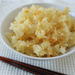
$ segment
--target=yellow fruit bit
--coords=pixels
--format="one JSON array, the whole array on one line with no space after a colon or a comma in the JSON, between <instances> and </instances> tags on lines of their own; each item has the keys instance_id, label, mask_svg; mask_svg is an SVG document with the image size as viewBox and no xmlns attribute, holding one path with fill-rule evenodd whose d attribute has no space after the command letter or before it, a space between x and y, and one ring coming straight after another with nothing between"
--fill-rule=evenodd
<instances>
[{"instance_id":1,"label":"yellow fruit bit","mask_svg":"<svg viewBox=\"0 0 75 75\"><path fill-rule=\"evenodd\" d=\"M13 24L15 24L14 22Z\"/></svg>"},{"instance_id":2,"label":"yellow fruit bit","mask_svg":"<svg viewBox=\"0 0 75 75\"><path fill-rule=\"evenodd\" d=\"M21 45L20 47L22 47Z\"/></svg>"},{"instance_id":3,"label":"yellow fruit bit","mask_svg":"<svg viewBox=\"0 0 75 75\"><path fill-rule=\"evenodd\" d=\"M51 12L50 10L49 12Z\"/></svg>"},{"instance_id":4,"label":"yellow fruit bit","mask_svg":"<svg viewBox=\"0 0 75 75\"><path fill-rule=\"evenodd\" d=\"M33 14L36 16L36 13Z\"/></svg>"},{"instance_id":5,"label":"yellow fruit bit","mask_svg":"<svg viewBox=\"0 0 75 75\"><path fill-rule=\"evenodd\" d=\"M18 46L20 44L18 41Z\"/></svg>"},{"instance_id":6,"label":"yellow fruit bit","mask_svg":"<svg viewBox=\"0 0 75 75\"><path fill-rule=\"evenodd\" d=\"M37 37L40 39L41 39L41 37Z\"/></svg>"},{"instance_id":7,"label":"yellow fruit bit","mask_svg":"<svg viewBox=\"0 0 75 75\"><path fill-rule=\"evenodd\" d=\"M70 24L73 25L73 23Z\"/></svg>"},{"instance_id":8,"label":"yellow fruit bit","mask_svg":"<svg viewBox=\"0 0 75 75\"><path fill-rule=\"evenodd\" d=\"M38 12L41 13L41 11Z\"/></svg>"},{"instance_id":9,"label":"yellow fruit bit","mask_svg":"<svg viewBox=\"0 0 75 75\"><path fill-rule=\"evenodd\" d=\"M44 56L44 55L45 54L41 55Z\"/></svg>"},{"instance_id":10,"label":"yellow fruit bit","mask_svg":"<svg viewBox=\"0 0 75 75\"><path fill-rule=\"evenodd\" d=\"M12 36L14 35L13 33Z\"/></svg>"},{"instance_id":11,"label":"yellow fruit bit","mask_svg":"<svg viewBox=\"0 0 75 75\"><path fill-rule=\"evenodd\" d=\"M17 48L16 51L18 51Z\"/></svg>"},{"instance_id":12,"label":"yellow fruit bit","mask_svg":"<svg viewBox=\"0 0 75 75\"><path fill-rule=\"evenodd\" d=\"M49 39L50 40L52 40L51 36Z\"/></svg>"},{"instance_id":13,"label":"yellow fruit bit","mask_svg":"<svg viewBox=\"0 0 75 75\"><path fill-rule=\"evenodd\" d=\"M59 10L56 10L56 14L58 11Z\"/></svg>"},{"instance_id":14,"label":"yellow fruit bit","mask_svg":"<svg viewBox=\"0 0 75 75\"><path fill-rule=\"evenodd\" d=\"M74 28L74 26L71 27Z\"/></svg>"},{"instance_id":15,"label":"yellow fruit bit","mask_svg":"<svg viewBox=\"0 0 75 75\"><path fill-rule=\"evenodd\" d=\"M36 14L39 15L39 13Z\"/></svg>"},{"instance_id":16,"label":"yellow fruit bit","mask_svg":"<svg viewBox=\"0 0 75 75\"><path fill-rule=\"evenodd\" d=\"M35 37L35 41L37 39L36 35Z\"/></svg>"},{"instance_id":17,"label":"yellow fruit bit","mask_svg":"<svg viewBox=\"0 0 75 75\"><path fill-rule=\"evenodd\" d=\"M37 36L34 37L37 38Z\"/></svg>"},{"instance_id":18,"label":"yellow fruit bit","mask_svg":"<svg viewBox=\"0 0 75 75\"><path fill-rule=\"evenodd\" d=\"M15 45L14 47L16 47Z\"/></svg>"},{"instance_id":19,"label":"yellow fruit bit","mask_svg":"<svg viewBox=\"0 0 75 75\"><path fill-rule=\"evenodd\" d=\"M58 46L61 47L61 45Z\"/></svg>"},{"instance_id":20,"label":"yellow fruit bit","mask_svg":"<svg viewBox=\"0 0 75 75\"><path fill-rule=\"evenodd\" d=\"M54 40L56 39L52 39L52 42L56 41Z\"/></svg>"},{"instance_id":21,"label":"yellow fruit bit","mask_svg":"<svg viewBox=\"0 0 75 75\"><path fill-rule=\"evenodd\" d=\"M39 11L37 11L37 15L39 15Z\"/></svg>"},{"instance_id":22,"label":"yellow fruit bit","mask_svg":"<svg viewBox=\"0 0 75 75\"><path fill-rule=\"evenodd\" d=\"M52 26L52 23L51 24Z\"/></svg>"},{"instance_id":23,"label":"yellow fruit bit","mask_svg":"<svg viewBox=\"0 0 75 75\"><path fill-rule=\"evenodd\" d=\"M23 23L23 21L20 22Z\"/></svg>"},{"instance_id":24,"label":"yellow fruit bit","mask_svg":"<svg viewBox=\"0 0 75 75\"><path fill-rule=\"evenodd\" d=\"M31 22L28 23L31 24Z\"/></svg>"},{"instance_id":25,"label":"yellow fruit bit","mask_svg":"<svg viewBox=\"0 0 75 75\"><path fill-rule=\"evenodd\" d=\"M56 40L50 37L49 40L53 42Z\"/></svg>"},{"instance_id":26,"label":"yellow fruit bit","mask_svg":"<svg viewBox=\"0 0 75 75\"><path fill-rule=\"evenodd\" d=\"M56 44L59 42L55 41Z\"/></svg>"},{"instance_id":27,"label":"yellow fruit bit","mask_svg":"<svg viewBox=\"0 0 75 75\"><path fill-rule=\"evenodd\" d=\"M41 22L43 20L41 19L39 22Z\"/></svg>"},{"instance_id":28,"label":"yellow fruit bit","mask_svg":"<svg viewBox=\"0 0 75 75\"><path fill-rule=\"evenodd\" d=\"M50 57L48 54L47 57Z\"/></svg>"},{"instance_id":29,"label":"yellow fruit bit","mask_svg":"<svg viewBox=\"0 0 75 75\"><path fill-rule=\"evenodd\" d=\"M24 30L27 31L27 29Z\"/></svg>"},{"instance_id":30,"label":"yellow fruit bit","mask_svg":"<svg viewBox=\"0 0 75 75\"><path fill-rule=\"evenodd\" d=\"M27 14L28 11L29 10L25 11Z\"/></svg>"},{"instance_id":31,"label":"yellow fruit bit","mask_svg":"<svg viewBox=\"0 0 75 75\"><path fill-rule=\"evenodd\" d=\"M22 20L19 22L23 23L25 21Z\"/></svg>"},{"instance_id":32,"label":"yellow fruit bit","mask_svg":"<svg viewBox=\"0 0 75 75\"><path fill-rule=\"evenodd\" d=\"M21 39L23 40L23 36Z\"/></svg>"},{"instance_id":33,"label":"yellow fruit bit","mask_svg":"<svg viewBox=\"0 0 75 75\"><path fill-rule=\"evenodd\" d=\"M41 32L40 28L38 31L39 32Z\"/></svg>"},{"instance_id":34,"label":"yellow fruit bit","mask_svg":"<svg viewBox=\"0 0 75 75\"><path fill-rule=\"evenodd\" d=\"M25 7L22 9L26 10L28 8Z\"/></svg>"},{"instance_id":35,"label":"yellow fruit bit","mask_svg":"<svg viewBox=\"0 0 75 75\"><path fill-rule=\"evenodd\" d=\"M25 33L24 34L25 36Z\"/></svg>"},{"instance_id":36,"label":"yellow fruit bit","mask_svg":"<svg viewBox=\"0 0 75 75\"><path fill-rule=\"evenodd\" d=\"M67 23L69 22L68 20Z\"/></svg>"},{"instance_id":37,"label":"yellow fruit bit","mask_svg":"<svg viewBox=\"0 0 75 75\"><path fill-rule=\"evenodd\" d=\"M53 55L53 50L50 50L51 55Z\"/></svg>"},{"instance_id":38,"label":"yellow fruit bit","mask_svg":"<svg viewBox=\"0 0 75 75\"><path fill-rule=\"evenodd\" d=\"M48 40L43 41L46 42Z\"/></svg>"},{"instance_id":39,"label":"yellow fruit bit","mask_svg":"<svg viewBox=\"0 0 75 75\"><path fill-rule=\"evenodd\" d=\"M59 36L61 33L58 33Z\"/></svg>"},{"instance_id":40,"label":"yellow fruit bit","mask_svg":"<svg viewBox=\"0 0 75 75\"><path fill-rule=\"evenodd\" d=\"M24 40L23 43L25 43Z\"/></svg>"},{"instance_id":41,"label":"yellow fruit bit","mask_svg":"<svg viewBox=\"0 0 75 75\"><path fill-rule=\"evenodd\" d=\"M33 48L33 46L29 46L31 47L32 50Z\"/></svg>"},{"instance_id":42,"label":"yellow fruit bit","mask_svg":"<svg viewBox=\"0 0 75 75\"><path fill-rule=\"evenodd\" d=\"M64 30L63 30L64 32L66 31Z\"/></svg>"},{"instance_id":43,"label":"yellow fruit bit","mask_svg":"<svg viewBox=\"0 0 75 75\"><path fill-rule=\"evenodd\" d=\"M19 28L21 28L21 25L19 25Z\"/></svg>"},{"instance_id":44,"label":"yellow fruit bit","mask_svg":"<svg viewBox=\"0 0 75 75\"><path fill-rule=\"evenodd\" d=\"M25 17L26 19L28 18L26 17Z\"/></svg>"},{"instance_id":45,"label":"yellow fruit bit","mask_svg":"<svg viewBox=\"0 0 75 75\"><path fill-rule=\"evenodd\" d=\"M12 20L15 21L15 19Z\"/></svg>"},{"instance_id":46,"label":"yellow fruit bit","mask_svg":"<svg viewBox=\"0 0 75 75\"><path fill-rule=\"evenodd\" d=\"M60 38L61 41L64 41L62 40L64 39Z\"/></svg>"},{"instance_id":47,"label":"yellow fruit bit","mask_svg":"<svg viewBox=\"0 0 75 75\"><path fill-rule=\"evenodd\" d=\"M34 27L33 29L35 29Z\"/></svg>"},{"instance_id":48,"label":"yellow fruit bit","mask_svg":"<svg viewBox=\"0 0 75 75\"><path fill-rule=\"evenodd\" d=\"M49 16L49 13L48 14Z\"/></svg>"},{"instance_id":49,"label":"yellow fruit bit","mask_svg":"<svg viewBox=\"0 0 75 75\"><path fill-rule=\"evenodd\" d=\"M30 8L29 9L30 11Z\"/></svg>"},{"instance_id":50,"label":"yellow fruit bit","mask_svg":"<svg viewBox=\"0 0 75 75\"><path fill-rule=\"evenodd\" d=\"M52 29L50 27L50 33Z\"/></svg>"},{"instance_id":51,"label":"yellow fruit bit","mask_svg":"<svg viewBox=\"0 0 75 75\"><path fill-rule=\"evenodd\" d=\"M41 17L42 20L44 17Z\"/></svg>"}]
</instances>

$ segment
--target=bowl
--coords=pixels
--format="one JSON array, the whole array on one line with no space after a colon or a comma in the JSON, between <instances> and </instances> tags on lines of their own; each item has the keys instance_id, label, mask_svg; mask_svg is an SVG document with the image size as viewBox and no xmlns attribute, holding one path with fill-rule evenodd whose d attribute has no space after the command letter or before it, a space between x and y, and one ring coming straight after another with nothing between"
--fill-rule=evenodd
<instances>
[{"instance_id":1,"label":"bowl","mask_svg":"<svg viewBox=\"0 0 75 75\"><path fill-rule=\"evenodd\" d=\"M16 9L11 11L4 19L1 25L1 30L0 28L1 32L1 38L4 44L12 51L13 51L18 54L27 58L41 60L45 60L56 59L67 56L68 55L74 52L75 50L75 46L72 47L68 50L67 51L64 55L62 55L54 57L47 58L45 57L42 58L29 56L18 52L14 50L14 49L11 45L9 41L5 35L6 32L12 32L7 28L9 27L11 22L13 22L14 17L19 13L17 12L20 12L23 7L29 7L27 8L31 7L32 4L27 4L29 5L25 5L21 7L16 8ZM57 9L64 10L62 9L66 8L58 5L47 3L33 3L33 4L45 7L45 8L52 7L56 8Z\"/></svg>"}]
</instances>

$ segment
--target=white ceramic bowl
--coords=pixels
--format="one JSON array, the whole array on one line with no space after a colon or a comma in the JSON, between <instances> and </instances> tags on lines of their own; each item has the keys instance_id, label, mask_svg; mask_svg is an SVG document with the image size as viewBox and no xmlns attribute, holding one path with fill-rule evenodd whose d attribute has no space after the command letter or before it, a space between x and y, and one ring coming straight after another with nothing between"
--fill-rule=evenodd
<instances>
[{"instance_id":1,"label":"white ceramic bowl","mask_svg":"<svg viewBox=\"0 0 75 75\"><path fill-rule=\"evenodd\" d=\"M74 52L75 51L75 47L70 48L66 54L55 57L46 58L32 57L18 52L14 50L14 49L11 45L8 39L6 38L5 33L8 32L12 32L7 28L9 27L11 22L13 22L13 20L18 13L19 12L20 12L23 7L29 7L27 8L31 7L32 4L30 4L20 7L18 7L18 8L10 12L4 19L1 25L1 38L4 44L12 51L13 51L18 54L28 58L42 60L47 60L60 58L68 55ZM45 7L45 8L52 7L62 10L65 8L58 5L47 3L34 3L35 5L39 5Z\"/></svg>"}]
</instances>

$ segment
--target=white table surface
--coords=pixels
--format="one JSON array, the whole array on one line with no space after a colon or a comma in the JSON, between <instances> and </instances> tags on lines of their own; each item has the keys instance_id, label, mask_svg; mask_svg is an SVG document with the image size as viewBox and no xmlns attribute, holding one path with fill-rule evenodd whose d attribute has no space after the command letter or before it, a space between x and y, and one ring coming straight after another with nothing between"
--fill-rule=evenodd
<instances>
[{"instance_id":1,"label":"white table surface","mask_svg":"<svg viewBox=\"0 0 75 75\"><path fill-rule=\"evenodd\" d=\"M13 59L21 61L27 63L41 67L56 71L63 73L65 73L69 75L75 75L75 52L63 58L57 59L55 60L41 61L36 60L28 59L20 55L16 54L7 48L1 40L0 38L0 55L3 56ZM5 1L7 0L0 0L0 26L1 24L1 23L5 16L11 11L16 8L20 6L22 6L26 4L33 3L41 2L45 2L57 4L63 6L67 7L66 6L70 7L70 8L74 13L75 11L75 1L72 0L71 2L70 0L67 2L66 0L66 2L63 0L15 0L17 1L12 0L14 1L10 0ZM1 61L0 62L0 75L34 75L30 73L17 68L5 63Z\"/></svg>"}]
</instances>

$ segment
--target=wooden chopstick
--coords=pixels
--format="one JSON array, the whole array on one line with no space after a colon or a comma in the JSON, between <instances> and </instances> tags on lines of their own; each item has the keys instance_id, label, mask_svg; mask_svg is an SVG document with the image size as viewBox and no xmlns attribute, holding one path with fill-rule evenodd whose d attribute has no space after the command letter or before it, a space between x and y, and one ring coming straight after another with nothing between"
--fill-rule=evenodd
<instances>
[{"instance_id":1,"label":"wooden chopstick","mask_svg":"<svg viewBox=\"0 0 75 75\"><path fill-rule=\"evenodd\" d=\"M42 68L35 66L25 63L11 59L4 57L0 56L0 60L14 66L27 71L33 73L37 75L66 75L68 74L64 74L50 70Z\"/></svg>"}]
</instances>

